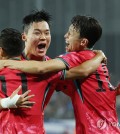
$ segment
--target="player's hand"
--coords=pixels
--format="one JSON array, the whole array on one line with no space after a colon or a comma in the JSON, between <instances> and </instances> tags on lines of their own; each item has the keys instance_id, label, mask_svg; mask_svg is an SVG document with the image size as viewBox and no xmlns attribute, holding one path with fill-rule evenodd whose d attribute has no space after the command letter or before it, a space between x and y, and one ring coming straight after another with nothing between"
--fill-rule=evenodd
<instances>
[{"instance_id":1,"label":"player's hand","mask_svg":"<svg viewBox=\"0 0 120 134\"><path fill-rule=\"evenodd\" d=\"M107 58L102 50L93 50L94 53L103 57L102 63L103 63L107 64Z\"/></svg>"},{"instance_id":2,"label":"player's hand","mask_svg":"<svg viewBox=\"0 0 120 134\"><path fill-rule=\"evenodd\" d=\"M34 104L36 102L30 101L28 100L36 95L31 94L33 95L27 95L32 91L29 90L27 91L25 93L21 94L19 98L16 103L17 109L18 107L31 108ZM11 94L10 98L12 98L16 95L17 95L20 90L21 90L21 86L20 86Z\"/></svg>"}]
</instances>

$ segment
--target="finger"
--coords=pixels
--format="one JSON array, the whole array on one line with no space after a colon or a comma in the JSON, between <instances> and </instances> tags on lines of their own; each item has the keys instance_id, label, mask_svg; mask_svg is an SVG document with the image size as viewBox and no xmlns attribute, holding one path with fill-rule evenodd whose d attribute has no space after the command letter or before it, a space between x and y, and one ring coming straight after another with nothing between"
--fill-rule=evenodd
<instances>
[{"instance_id":1,"label":"finger","mask_svg":"<svg viewBox=\"0 0 120 134\"><path fill-rule=\"evenodd\" d=\"M21 108L32 108L32 106L22 105L23 106L18 106Z\"/></svg>"},{"instance_id":2,"label":"finger","mask_svg":"<svg viewBox=\"0 0 120 134\"><path fill-rule=\"evenodd\" d=\"M27 101L23 102L20 106L25 105L34 105L36 103L32 101L33 102L29 101Z\"/></svg>"},{"instance_id":3,"label":"finger","mask_svg":"<svg viewBox=\"0 0 120 134\"><path fill-rule=\"evenodd\" d=\"M29 101L24 101L26 102L23 102L17 105L17 107L20 107L24 105L28 106L32 106L36 103L32 101L33 102Z\"/></svg>"},{"instance_id":4,"label":"finger","mask_svg":"<svg viewBox=\"0 0 120 134\"><path fill-rule=\"evenodd\" d=\"M21 90L22 86L21 85L12 93L16 94Z\"/></svg>"},{"instance_id":5,"label":"finger","mask_svg":"<svg viewBox=\"0 0 120 134\"><path fill-rule=\"evenodd\" d=\"M103 63L107 65L107 58L105 57L102 62Z\"/></svg>"},{"instance_id":6,"label":"finger","mask_svg":"<svg viewBox=\"0 0 120 134\"><path fill-rule=\"evenodd\" d=\"M20 105L17 107L27 106L28 107L32 107L35 103L36 102L27 101L25 102L24 102Z\"/></svg>"},{"instance_id":7,"label":"finger","mask_svg":"<svg viewBox=\"0 0 120 134\"><path fill-rule=\"evenodd\" d=\"M23 94L20 96L24 98L26 96L32 91L30 90L27 91Z\"/></svg>"},{"instance_id":8,"label":"finger","mask_svg":"<svg viewBox=\"0 0 120 134\"><path fill-rule=\"evenodd\" d=\"M28 100L36 95L28 95L30 96L26 96L25 99L24 97L22 101L24 102L24 101Z\"/></svg>"},{"instance_id":9,"label":"finger","mask_svg":"<svg viewBox=\"0 0 120 134\"><path fill-rule=\"evenodd\" d=\"M11 98L21 90L22 86L21 85L11 94L10 98Z\"/></svg>"}]
</instances>

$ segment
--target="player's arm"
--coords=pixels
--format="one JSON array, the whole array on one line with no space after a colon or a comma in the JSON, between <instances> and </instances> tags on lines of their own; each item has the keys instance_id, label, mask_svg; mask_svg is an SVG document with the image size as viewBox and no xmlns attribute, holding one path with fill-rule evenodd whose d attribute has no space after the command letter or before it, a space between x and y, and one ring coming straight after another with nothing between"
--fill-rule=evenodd
<instances>
[{"instance_id":1,"label":"player's arm","mask_svg":"<svg viewBox=\"0 0 120 134\"><path fill-rule=\"evenodd\" d=\"M12 69L17 69L22 71L22 72L34 74L43 74L51 72L56 72L67 68L67 66L63 61L56 58L57 59L54 59L46 61L22 61L8 60L4 60L0 61L1 66L8 67Z\"/></svg>"},{"instance_id":2,"label":"player's arm","mask_svg":"<svg viewBox=\"0 0 120 134\"><path fill-rule=\"evenodd\" d=\"M102 61L105 62L106 62L106 58L103 52L101 51L95 51L96 55L95 57L90 60L88 60L79 65L79 66L72 68L68 71L66 71L66 74L65 79L81 79L86 77L95 72L97 68L98 68Z\"/></svg>"},{"instance_id":3,"label":"player's arm","mask_svg":"<svg viewBox=\"0 0 120 134\"><path fill-rule=\"evenodd\" d=\"M0 98L0 109L13 108L17 108L22 107L27 108L31 108L35 102L29 101L30 98L34 97L34 95L28 95L30 91L30 90L27 91L21 95L18 95L18 93L21 89L21 86L19 86L9 97L5 98Z\"/></svg>"},{"instance_id":4,"label":"player's arm","mask_svg":"<svg viewBox=\"0 0 120 134\"><path fill-rule=\"evenodd\" d=\"M68 67L69 69L69 65L61 60L57 59L51 59L53 60L43 61L20 61L8 60L4 60L4 66L6 66L12 69L17 69L27 73L36 74L42 74L50 72L54 72L62 70L67 68ZM102 59L106 57L103 57L103 54L97 53L96 56L98 56L97 59L100 56L102 60L100 61L104 60Z\"/></svg>"}]
</instances>

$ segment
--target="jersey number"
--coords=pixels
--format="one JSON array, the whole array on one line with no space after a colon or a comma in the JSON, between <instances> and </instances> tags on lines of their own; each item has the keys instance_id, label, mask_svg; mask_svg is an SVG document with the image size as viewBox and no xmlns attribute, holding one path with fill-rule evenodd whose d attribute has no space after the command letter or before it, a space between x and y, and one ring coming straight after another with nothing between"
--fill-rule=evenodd
<instances>
[{"instance_id":1,"label":"jersey number","mask_svg":"<svg viewBox=\"0 0 120 134\"><path fill-rule=\"evenodd\" d=\"M20 77L21 81L22 89L22 93L26 92L28 90L27 83L27 78L25 74L23 73L17 73L16 75ZM5 76L2 75L3 76L0 76L1 85L1 89L6 95L7 93L6 83Z\"/></svg>"},{"instance_id":2,"label":"jersey number","mask_svg":"<svg viewBox=\"0 0 120 134\"><path fill-rule=\"evenodd\" d=\"M106 91L103 87L103 82L100 78L100 74L96 71L96 78L98 82L98 89L95 91L100 92L105 92ZM108 87L110 91L114 91L113 88L113 87L109 81L108 78L107 74L106 77L106 83L108 83ZM106 72L104 67L103 70L104 68L104 73L108 72L107 71Z\"/></svg>"}]
</instances>

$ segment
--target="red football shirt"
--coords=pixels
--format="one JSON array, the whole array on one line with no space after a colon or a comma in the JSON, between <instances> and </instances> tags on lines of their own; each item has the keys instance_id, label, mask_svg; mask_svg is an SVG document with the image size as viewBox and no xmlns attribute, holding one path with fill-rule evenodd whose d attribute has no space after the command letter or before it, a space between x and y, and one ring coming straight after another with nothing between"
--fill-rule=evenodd
<instances>
[{"instance_id":1,"label":"red football shirt","mask_svg":"<svg viewBox=\"0 0 120 134\"><path fill-rule=\"evenodd\" d=\"M109 81L109 77L108 70L105 64L101 64L95 73L94 73L88 77L80 81L80 80L71 81L65 80L67 81L61 81L59 88L61 90L66 94L71 97L72 102L74 110L74 112L76 120L76 134L118 134L120 133L117 115L116 112L116 93ZM67 53L66 55L60 56L60 59L66 63L68 63L70 68L80 64L85 61L91 59L94 55L93 51L87 50L86 51L76 52Z\"/></svg>"},{"instance_id":2,"label":"red football shirt","mask_svg":"<svg viewBox=\"0 0 120 134\"><path fill-rule=\"evenodd\" d=\"M24 93L27 89L31 90L30 94L34 94L35 96L30 100L36 102L32 108L30 109L24 108L4 109L0 111L0 134L44 134L44 124L43 126L44 118L44 113L43 111L45 106L49 100L53 92L53 88L52 90L51 85L54 81L56 82L61 77L61 73L55 74L53 73L45 75L32 75L23 73L17 70L11 70L7 68L3 68L5 69L0 70L0 98L3 98L11 95L12 92L20 85L22 85L22 89L19 93L19 94Z\"/></svg>"}]
</instances>

